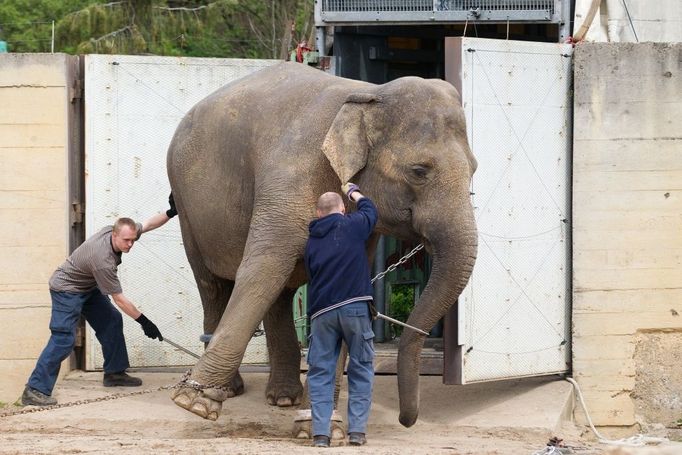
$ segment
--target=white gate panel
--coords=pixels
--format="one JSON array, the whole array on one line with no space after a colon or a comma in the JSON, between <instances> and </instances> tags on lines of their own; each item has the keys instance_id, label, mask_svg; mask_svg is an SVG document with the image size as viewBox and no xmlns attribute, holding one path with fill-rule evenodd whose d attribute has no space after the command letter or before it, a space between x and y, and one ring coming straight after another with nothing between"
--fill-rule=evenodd
<instances>
[{"instance_id":1,"label":"white gate panel","mask_svg":"<svg viewBox=\"0 0 682 455\"><path fill-rule=\"evenodd\" d=\"M86 235L91 235L105 225L111 225L118 217L127 216L141 222L150 216L167 208L169 186L166 169L166 153L176 127L184 115L193 105L223 85L277 62L273 60L259 60L88 55L85 59ZM124 292L159 328L163 335L194 352L201 353L204 348L198 337L203 333L203 312L192 272L184 253L178 221L173 219L163 227L144 235L128 254L124 254L119 273ZM139 325L124 315L124 330L132 367L193 365L196 360L166 344L145 337ZM89 326L86 333L86 369L100 369L103 364L100 345L95 339L94 333ZM267 353L264 336L252 339L244 358L243 363L267 363Z\"/></svg>"},{"instance_id":2,"label":"white gate panel","mask_svg":"<svg viewBox=\"0 0 682 455\"><path fill-rule=\"evenodd\" d=\"M572 46L558 44L462 38L449 42L447 47L459 64L459 81L471 148L479 164L472 182L472 197L479 234L478 257L470 282L462 295L459 307L459 339L462 355L461 383L565 372L569 369L570 309L570 227L570 95Z\"/></svg>"}]
</instances>

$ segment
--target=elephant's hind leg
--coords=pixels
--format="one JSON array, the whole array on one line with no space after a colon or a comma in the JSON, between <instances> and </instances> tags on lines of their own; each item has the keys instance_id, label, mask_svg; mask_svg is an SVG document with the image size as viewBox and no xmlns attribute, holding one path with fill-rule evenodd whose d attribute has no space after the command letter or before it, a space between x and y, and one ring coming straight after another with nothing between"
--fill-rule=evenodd
<instances>
[{"instance_id":1,"label":"elephant's hind leg","mask_svg":"<svg viewBox=\"0 0 682 455\"><path fill-rule=\"evenodd\" d=\"M283 407L291 406L299 404L302 396L302 387L300 379L300 347L298 343L292 313L292 299L295 291L285 288L266 315L264 322L270 365L270 374L266 392L266 397L268 404Z\"/></svg>"}]
</instances>

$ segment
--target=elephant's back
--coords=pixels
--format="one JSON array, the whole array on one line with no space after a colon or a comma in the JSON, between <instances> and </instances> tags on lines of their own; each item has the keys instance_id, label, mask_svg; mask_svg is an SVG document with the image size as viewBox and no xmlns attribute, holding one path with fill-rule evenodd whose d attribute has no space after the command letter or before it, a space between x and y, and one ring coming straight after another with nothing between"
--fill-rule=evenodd
<instances>
[{"instance_id":1,"label":"elephant's back","mask_svg":"<svg viewBox=\"0 0 682 455\"><path fill-rule=\"evenodd\" d=\"M282 63L262 70L224 86L195 105L179 124L168 151L167 164L170 182L180 210L184 210L191 231L201 231L195 236L204 260L214 273L229 278L236 272L247 237L254 206L257 202L256 188L266 186L258 184L276 174L278 179L289 180L293 173L299 180L308 176L308 169L298 167L306 163L314 167L316 162L325 162L320 148L325 132L348 94L353 88L369 84L335 77L298 63Z\"/></svg>"}]
</instances>

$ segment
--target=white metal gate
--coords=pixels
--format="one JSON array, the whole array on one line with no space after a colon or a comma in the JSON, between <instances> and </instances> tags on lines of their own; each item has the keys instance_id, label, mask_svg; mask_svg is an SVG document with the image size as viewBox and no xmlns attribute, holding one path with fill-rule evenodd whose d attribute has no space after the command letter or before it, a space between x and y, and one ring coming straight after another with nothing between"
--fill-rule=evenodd
<instances>
[{"instance_id":1,"label":"white metal gate","mask_svg":"<svg viewBox=\"0 0 682 455\"><path fill-rule=\"evenodd\" d=\"M570 357L570 242L571 46L558 44L462 38L446 39L446 65L449 69L448 79L460 89L466 117L470 144L479 165L472 182L472 197L479 234L478 258L470 282L460 298L458 310L458 335L461 352L461 383L564 372L568 370Z\"/></svg>"},{"instance_id":2,"label":"white metal gate","mask_svg":"<svg viewBox=\"0 0 682 455\"><path fill-rule=\"evenodd\" d=\"M167 208L169 185L165 166L167 148L176 127L186 112L201 99L225 84L276 62L272 60L259 60L87 55L85 59L86 236L90 235L122 215L140 221ZM203 314L193 275L184 253L177 219L173 219L163 227L144 235L129 253L124 255L119 274L125 294L172 340L198 353L204 349L199 337L203 332ZM133 367L189 365L196 360L164 343L145 338L139 324L124 316L124 330L131 363ZM86 334L86 369L102 368L101 349L89 327ZM267 355L264 336L253 339L244 358L243 363L266 363Z\"/></svg>"}]
</instances>

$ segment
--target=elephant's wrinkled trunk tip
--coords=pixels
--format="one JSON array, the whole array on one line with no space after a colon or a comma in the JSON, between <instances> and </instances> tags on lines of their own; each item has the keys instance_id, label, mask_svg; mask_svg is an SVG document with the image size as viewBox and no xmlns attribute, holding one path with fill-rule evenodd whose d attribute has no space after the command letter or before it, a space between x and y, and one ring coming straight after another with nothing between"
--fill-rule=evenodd
<instances>
[{"instance_id":1,"label":"elephant's wrinkled trunk tip","mask_svg":"<svg viewBox=\"0 0 682 455\"><path fill-rule=\"evenodd\" d=\"M399 421L404 427L408 428L412 426L416 423L418 417L418 413L405 413L401 412L399 416Z\"/></svg>"}]
</instances>

